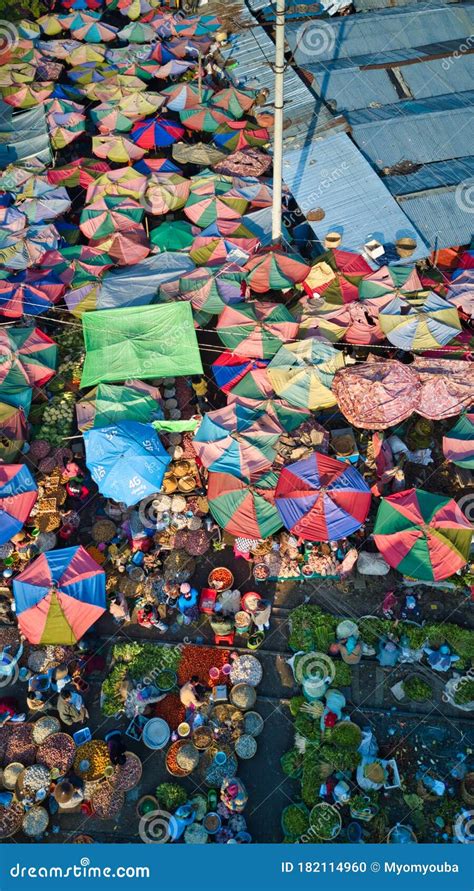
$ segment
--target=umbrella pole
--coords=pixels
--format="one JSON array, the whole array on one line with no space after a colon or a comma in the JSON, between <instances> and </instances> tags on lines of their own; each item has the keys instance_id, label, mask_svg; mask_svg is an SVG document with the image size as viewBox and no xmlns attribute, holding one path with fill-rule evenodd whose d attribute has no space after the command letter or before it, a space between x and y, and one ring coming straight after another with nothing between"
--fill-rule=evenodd
<instances>
[{"instance_id":1,"label":"umbrella pole","mask_svg":"<svg viewBox=\"0 0 474 891\"><path fill-rule=\"evenodd\" d=\"M285 0L276 0L275 49L275 62L274 66L275 80L274 90L275 94L274 103L274 133L273 156L273 191L272 214L272 242L280 242L282 232L282 176L283 132L284 79L285 65L284 48L285 36Z\"/></svg>"}]
</instances>

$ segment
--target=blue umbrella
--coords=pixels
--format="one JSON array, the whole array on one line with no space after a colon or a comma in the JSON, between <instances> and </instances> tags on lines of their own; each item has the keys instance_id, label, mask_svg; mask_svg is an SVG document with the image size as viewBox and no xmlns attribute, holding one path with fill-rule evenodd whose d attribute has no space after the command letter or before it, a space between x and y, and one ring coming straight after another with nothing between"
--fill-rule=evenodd
<instances>
[{"instance_id":1,"label":"blue umbrella","mask_svg":"<svg viewBox=\"0 0 474 891\"><path fill-rule=\"evenodd\" d=\"M159 491L167 467L171 459L152 426L132 421L124 422L119 425L92 429L84 433L87 466L101 493L117 502L123 502L128 506L136 505L143 498Z\"/></svg>"}]
</instances>

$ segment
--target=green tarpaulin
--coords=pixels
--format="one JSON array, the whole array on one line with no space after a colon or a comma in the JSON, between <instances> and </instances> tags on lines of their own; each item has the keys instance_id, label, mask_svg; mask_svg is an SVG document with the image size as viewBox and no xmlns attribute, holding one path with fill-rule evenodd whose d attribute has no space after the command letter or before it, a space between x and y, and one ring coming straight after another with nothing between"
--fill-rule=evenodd
<instances>
[{"instance_id":1,"label":"green tarpaulin","mask_svg":"<svg viewBox=\"0 0 474 891\"><path fill-rule=\"evenodd\" d=\"M203 370L193 321L191 304L183 302L163 305L133 307L133 309L118 309L84 313L82 318L86 355L80 387L89 386L108 381L120 381L130 378L144 379L149 378L202 374Z\"/></svg>"}]
</instances>

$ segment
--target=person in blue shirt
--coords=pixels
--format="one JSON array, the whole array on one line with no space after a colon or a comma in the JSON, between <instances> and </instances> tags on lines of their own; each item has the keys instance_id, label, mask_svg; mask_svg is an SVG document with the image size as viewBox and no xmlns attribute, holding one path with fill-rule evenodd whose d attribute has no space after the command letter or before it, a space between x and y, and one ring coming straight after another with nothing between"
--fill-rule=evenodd
<instances>
[{"instance_id":1,"label":"person in blue shirt","mask_svg":"<svg viewBox=\"0 0 474 891\"><path fill-rule=\"evenodd\" d=\"M180 584L180 595L177 604L179 611L183 617L183 623L187 625L198 618L198 605L199 594L197 590L187 583Z\"/></svg>"}]
</instances>

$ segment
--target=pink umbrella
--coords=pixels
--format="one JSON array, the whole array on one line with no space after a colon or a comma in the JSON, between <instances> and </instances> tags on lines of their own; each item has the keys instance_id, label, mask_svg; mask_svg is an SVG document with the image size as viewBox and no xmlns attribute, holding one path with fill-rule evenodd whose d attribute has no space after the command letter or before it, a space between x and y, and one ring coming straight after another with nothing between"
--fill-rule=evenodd
<instances>
[{"instance_id":1,"label":"pink umbrella","mask_svg":"<svg viewBox=\"0 0 474 891\"><path fill-rule=\"evenodd\" d=\"M150 252L150 247L148 239L144 230L140 227L134 227L130 229L122 232L115 232L110 236L95 242L99 246L113 258L119 266L133 265L146 258Z\"/></svg>"}]
</instances>

